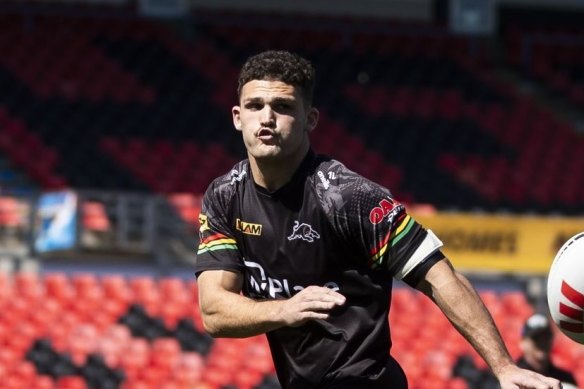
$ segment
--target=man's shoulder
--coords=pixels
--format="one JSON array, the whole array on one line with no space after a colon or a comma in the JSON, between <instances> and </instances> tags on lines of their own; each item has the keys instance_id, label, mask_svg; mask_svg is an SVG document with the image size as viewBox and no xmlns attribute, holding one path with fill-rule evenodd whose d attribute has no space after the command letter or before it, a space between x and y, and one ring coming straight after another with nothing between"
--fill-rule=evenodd
<instances>
[{"instance_id":1,"label":"man's shoulder","mask_svg":"<svg viewBox=\"0 0 584 389\"><path fill-rule=\"evenodd\" d=\"M346 165L341 162L326 155L318 154L315 159L316 163L313 175L316 183L322 183L325 187L329 185L338 185L343 183L352 182L363 178L362 176L348 168Z\"/></svg>"},{"instance_id":2,"label":"man's shoulder","mask_svg":"<svg viewBox=\"0 0 584 389\"><path fill-rule=\"evenodd\" d=\"M246 159L241 161L236 164L228 171L214 179L208 187L206 192L206 196L221 197L231 197L244 182L248 179L249 171L248 167L250 162Z\"/></svg>"},{"instance_id":3,"label":"man's shoulder","mask_svg":"<svg viewBox=\"0 0 584 389\"><path fill-rule=\"evenodd\" d=\"M323 155L318 155L316 167L313 173L313 185L321 204L329 211L345 208L351 204L371 198L379 200L386 197L391 196L389 190L359 174L349 168L339 161Z\"/></svg>"},{"instance_id":4,"label":"man's shoulder","mask_svg":"<svg viewBox=\"0 0 584 389\"><path fill-rule=\"evenodd\" d=\"M341 162L328 156L319 154L316 159L317 163L313 174L315 185L323 186L326 190L329 187L335 187L340 189L346 194L357 192L361 192L380 191L389 193L389 190L381 185L354 171Z\"/></svg>"}]
</instances>

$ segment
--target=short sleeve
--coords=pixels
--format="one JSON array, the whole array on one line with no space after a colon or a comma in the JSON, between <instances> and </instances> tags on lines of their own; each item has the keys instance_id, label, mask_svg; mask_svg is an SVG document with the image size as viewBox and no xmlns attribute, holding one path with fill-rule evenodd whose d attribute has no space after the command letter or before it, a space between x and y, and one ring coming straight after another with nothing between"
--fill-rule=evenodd
<instances>
[{"instance_id":1,"label":"short sleeve","mask_svg":"<svg viewBox=\"0 0 584 389\"><path fill-rule=\"evenodd\" d=\"M363 178L362 182L357 182L348 204L348 214L346 218L350 223L349 230L353 241L360 246L359 251L363 253L363 260L367 261L367 265L372 269L388 272L392 277L403 279L430 256L440 249L442 243L432 231L425 229L408 214L404 205L392 197L388 190Z\"/></svg>"},{"instance_id":2,"label":"short sleeve","mask_svg":"<svg viewBox=\"0 0 584 389\"><path fill-rule=\"evenodd\" d=\"M196 257L195 271L197 276L202 272L206 270L228 270L240 272L243 271L243 267L240 253L233 233L229 225L229 201L225 198L225 194L211 185L204 196L199 220L200 227L199 232L200 241L197 252Z\"/></svg>"}]
</instances>

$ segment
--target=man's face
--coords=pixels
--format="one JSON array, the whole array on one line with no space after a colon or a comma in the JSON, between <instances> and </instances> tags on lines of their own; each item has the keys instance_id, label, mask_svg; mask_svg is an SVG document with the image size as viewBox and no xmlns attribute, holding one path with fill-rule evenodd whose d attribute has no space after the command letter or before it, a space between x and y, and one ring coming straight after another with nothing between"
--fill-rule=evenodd
<instances>
[{"instance_id":1,"label":"man's face","mask_svg":"<svg viewBox=\"0 0 584 389\"><path fill-rule=\"evenodd\" d=\"M240 106L233 107L232 111L234 124L237 130L242 132L244 142L249 157L257 160L266 159L274 159L285 160L292 158L303 157L309 146L308 134L316 125L318 118L318 110L306 106L300 90L298 88L280 81L252 80L242 87L240 98Z\"/></svg>"},{"instance_id":2,"label":"man's face","mask_svg":"<svg viewBox=\"0 0 584 389\"><path fill-rule=\"evenodd\" d=\"M525 359L532 367L535 371L544 372L547 368L549 364L550 356L553 340L552 335L548 333L543 333L530 337L526 337L521 340L521 348Z\"/></svg>"}]
</instances>

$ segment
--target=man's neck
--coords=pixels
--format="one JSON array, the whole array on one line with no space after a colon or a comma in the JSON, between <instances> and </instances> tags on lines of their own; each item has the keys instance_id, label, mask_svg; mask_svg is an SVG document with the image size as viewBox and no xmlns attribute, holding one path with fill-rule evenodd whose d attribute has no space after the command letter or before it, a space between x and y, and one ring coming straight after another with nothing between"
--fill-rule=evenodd
<instances>
[{"instance_id":1,"label":"man's neck","mask_svg":"<svg viewBox=\"0 0 584 389\"><path fill-rule=\"evenodd\" d=\"M306 156L308 150L289 159L255 159L251 157L249 158L251 171L253 176L254 182L261 187L265 188L269 192L274 192L276 191L288 183Z\"/></svg>"}]
</instances>

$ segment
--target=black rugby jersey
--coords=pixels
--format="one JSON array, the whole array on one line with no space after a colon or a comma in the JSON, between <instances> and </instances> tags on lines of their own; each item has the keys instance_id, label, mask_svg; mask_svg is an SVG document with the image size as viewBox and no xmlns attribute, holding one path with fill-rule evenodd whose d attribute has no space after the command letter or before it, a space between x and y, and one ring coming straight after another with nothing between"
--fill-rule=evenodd
<instances>
[{"instance_id":1,"label":"black rugby jersey","mask_svg":"<svg viewBox=\"0 0 584 389\"><path fill-rule=\"evenodd\" d=\"M388 190L353 172L337 161L310 151L290 181L276 192L270 193L254 183L248 160L237 163L231 172L214 180L205 193L200 219L200 242L195 270L197 275L206 270L229 270L244 274L244 294L254 299L286 299L309 285L327 286L346 296L345 305L333 309L328 320L313 320L299 327L285 327L266 333L280 382L284 388L359 387L380 381L385 387L393 381L393 388L406 388L396 383L405 380L402 370L388 354L391 346L388 318L393 277L415 284L428 267L442 257L439 250L441 243L431 232L424 229L407 214L403 205L393 199Z\"/></svg>"}]
</instances>

